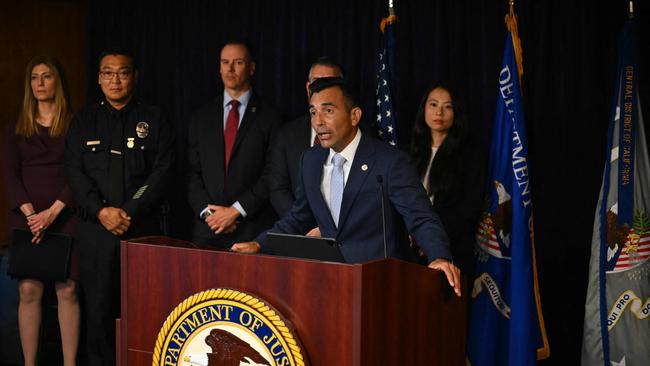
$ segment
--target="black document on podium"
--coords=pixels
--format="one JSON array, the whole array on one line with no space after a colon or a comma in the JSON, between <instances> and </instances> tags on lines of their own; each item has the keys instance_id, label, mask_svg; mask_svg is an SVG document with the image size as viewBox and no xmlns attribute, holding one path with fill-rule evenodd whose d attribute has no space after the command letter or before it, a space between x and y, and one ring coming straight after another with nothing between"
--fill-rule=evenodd
<instances>
[{"instance_id":1,"label":"black document on podium","mask_svg":"<svg viewBox=\"0 0 650 366\"><path fill-rule=\"evenodd\" d=\"M267 246L271 248L272 254L282 256L309 259L314 259L324 261L344 263L346 262L341 252L339 242L338 244L334 238L313 237L298 235L275 233L269 232L267 235Z\"/></svg>"}]
</instances>

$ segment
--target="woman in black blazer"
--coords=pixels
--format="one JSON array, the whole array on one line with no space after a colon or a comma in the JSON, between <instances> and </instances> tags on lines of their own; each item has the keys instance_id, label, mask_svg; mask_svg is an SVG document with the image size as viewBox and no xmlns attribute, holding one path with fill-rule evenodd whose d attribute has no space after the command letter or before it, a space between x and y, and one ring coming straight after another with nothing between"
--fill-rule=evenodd
<instances>
[{"instance_id":1,"label":"woman in black blazer","mask_svg":"<svg viewBox=\"0 0 650 366\"><path fill-rule=\"evenodd\" d=\"M457 94L448 86L439 81L428 88L421 100L413 129L410 153L416 164L424 186L436 212L442 220L445 230L449 237L454 262L471 281L474 269L473 254L476 230L484 203L484 182L485 161L477 145L469 141L467 130L467 120Z\"/></svg>"}]
</instances>

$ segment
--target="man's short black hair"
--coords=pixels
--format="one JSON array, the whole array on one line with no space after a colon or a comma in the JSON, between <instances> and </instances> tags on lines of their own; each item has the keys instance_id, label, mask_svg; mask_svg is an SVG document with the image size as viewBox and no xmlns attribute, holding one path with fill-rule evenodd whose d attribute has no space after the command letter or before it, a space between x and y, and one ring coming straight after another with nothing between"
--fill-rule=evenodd
<instances>
[{"instance_id":1,"label":"man's short black hair","mask_svg":"<svg viewBox=\"0 0 650 366\"><path fill-rule=\"evenodd\" d=\"M338 87L342 92L347 107L350 110L359 106L354 93L352 89L348 84L345 79L337 77L325 77L316 79L310 86L311 93L312 97L315 94L327 89L334 87Z\"/></svg>"},{"instance_id":2,"label":"man's short black hair","mask_svg":"<svg viewBox=\"0 0 650 366\"><path fill-rule=\"evenodd\" d=\"M224 48L229 45L236 45L244 47L247 53L249 60L250 61L255 62L254 50L252 45L248 40L242 39L229 39L223 44L219 52L223 51Z\"/></svg>"},{"instance_id":3,"label":"man's short black hair","mask_svg":"<svg viewBox=\"0 0 650 366\"><path fill-rule=\"evenodd\" d=\"M340 65L333 60L330 56L325 55L319 57L313 61L310 67L308 77L311 75L311 72L315 66L324 66L329 67L335 69L339 72L341 78L345 77L345 73L341 65Z\"/></svg>"},{"instance_id":4,"label":"man's short black hair","mask_svg":"<svg viewBox=\"0 0 650 366\"><path fill-rule=\"evenodd\" d=\"M113 47L105 50L100 53L98 60L98 68L101 67L101 62L106 56L113 55L119 55L128 57L131 61L133 71L137 71L137 66L135 57L133 53L129 50L125 48L121 47Z\"/></svg>"}]
</instances>

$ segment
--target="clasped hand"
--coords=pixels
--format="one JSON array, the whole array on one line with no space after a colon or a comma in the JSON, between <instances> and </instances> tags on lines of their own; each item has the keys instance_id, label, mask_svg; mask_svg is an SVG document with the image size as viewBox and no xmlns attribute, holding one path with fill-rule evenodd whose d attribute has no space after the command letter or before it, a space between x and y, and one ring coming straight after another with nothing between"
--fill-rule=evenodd
<instances>
[{"instance_id":1,"label":"clasped hand","mask_svg":"<svg viewBox=\"0 0 650 366\"><path fill-rule=\"evenodd\" d=\"M33 236L32 242L37 244L41 242L45 230L53 223L57 216L57 215L51 207L36 214L32 215L27 218L27 223Z\"/></svg>"},{"instance_id":2,"label":"clasped hand","mask_svg":"<svg viewBox=\"0 0 650 366\"><path fill-rule=\"evenodd\" d=\"M205 218L205 222L215 234L227 234L236 231L237 223L236 221L240 214L238 210L233 207L228 207L209 204L208 207L213 213Z\"/></svg>"},{"instance_id":3,"label":"clasped hand","mask_svg":"<svg viewBox=\"0 0 650 366\"><path fill-rule=\"evenodd\" d=\"M100 210L98 214L98 218L100 222L108 231L117 236L124 234L128 229L130 227L131 219L128 215L123 209L114 207L105 207Z\"/></svg>"}]
</instances>

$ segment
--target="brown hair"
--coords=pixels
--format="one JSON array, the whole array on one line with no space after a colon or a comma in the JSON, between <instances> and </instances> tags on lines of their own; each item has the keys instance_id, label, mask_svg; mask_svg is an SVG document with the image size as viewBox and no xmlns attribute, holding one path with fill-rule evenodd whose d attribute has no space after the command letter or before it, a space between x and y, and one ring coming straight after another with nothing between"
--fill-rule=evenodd
<instances>
[{"instance_id":1,"label":"brown hair","mask_svg":"<svg viewBox=\"0 0 650 366\"><path fill-rule=\"evenodd\" d=\"M35 66L42 64L48 66L55 80L55 102L54 115L51 127L49 131L50 136L61 136L67 131L72 115L72 110L66 80L63 69L60 63L56 58L49 56L35 56L27 65L25 74L24 89L24 95L22 107L16 126L16 134L26 137L30 137L38 133L36 118L38 104L31 87L31 75Z\"/></svg>"}]
</instances>

